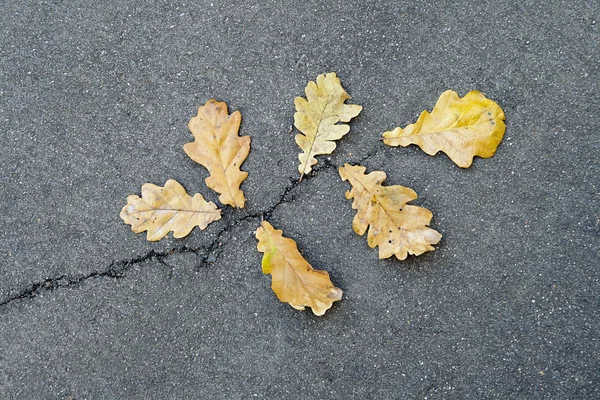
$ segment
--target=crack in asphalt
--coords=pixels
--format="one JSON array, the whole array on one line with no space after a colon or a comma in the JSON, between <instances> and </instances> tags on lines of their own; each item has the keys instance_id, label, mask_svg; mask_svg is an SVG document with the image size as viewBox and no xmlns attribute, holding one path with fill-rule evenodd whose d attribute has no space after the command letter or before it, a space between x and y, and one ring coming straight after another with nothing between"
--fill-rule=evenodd
<instances>
[{"instance_id":1,"label":"crack in asphalt","mask_svg":"<svg viewBox=\"0 0 600 400\"><path fill-rule=\"evenodd\" d=\"M151 260L156 259L161 262L172 253L175 252L195 251L192 249L181 248L167 252L157 252L153 250L141 256L129 260L115 261L111 262L108 268L102 271L93 271L88 274L75 277L70 277L67 275L63 275L32 284L15 295L0 302L0 306L4 306L18 300L35 298L39 293L46 291L51 291L60 288L76 285L89 279L104 277L109 277L117 279L124 277L124 273L134 265Z\"/></svg>"},{"instance_id":2,"label":"crack in asphalt","mask_svg":"<svg viewBox=\"0 0 600 400\"><path fill-rule=\"evenodd\" d=\"M125 273L134 266L143 262L155 260L163 265L170 266L164 261L173 254L185 254L190 253L201 254L201 260L198 269L204 268L215 262L219 257L224 246L223 237L236 225L249 221L258 219L259 221L271 218L277 207L283 204L292 202L297 198L290 194L302 183L298 180L290 177L289 182L284 188L276 202L264 210L244 215L238 218L230 218L234 209L229 209L225 217L231 221L218 232L213 240L207 245L194 248L183 246L163 252L153 250L132 259L112 261L105 270L95 271L83 275L75 276L62 275L34 283L24 288L17 293L0 301L0 307L6 306L16 301L35 298L41 293L78 285L90 279L105 278L119 279L125 277ZM332 163L330 158L325 158L322 164L316 166L310 174L303 177L304 182L313 179L318 172L339 167ZM355 162L361 163L377 154L377 149Z\"/></svg>"}]
</instances>

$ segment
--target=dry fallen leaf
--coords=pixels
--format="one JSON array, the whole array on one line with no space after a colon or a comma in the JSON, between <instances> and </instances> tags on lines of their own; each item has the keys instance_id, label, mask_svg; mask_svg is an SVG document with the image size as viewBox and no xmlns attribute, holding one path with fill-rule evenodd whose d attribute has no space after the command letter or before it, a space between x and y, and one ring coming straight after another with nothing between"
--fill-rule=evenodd
<instances>
[{"instance_id":1,"label":"dry fallen leaf","mask_svg":"<svg viewBox=\"0 0 600 400\"><path fill-rule=\"evenodd\" d=\"M296 112L294 116L294 125L302 133L296 135L295 141L304 152L299 155L300 164L299 169L301 177L311 171L311 167L317 163L315 156L323 154L331 154L336 147L334 140L342 138L350 129L347 124L336 124L340 122L348 122L362 111L362 106L344 104L345 101L351 98L341 85L340 79L333 72L317 76L316 83L310 80L305 89L306 99L299 97L295 99Z\"/></svg>"},{"instance_id":2,"label":"dry fallen leaf","mask_svg":"<svg viewBox=\"0 0 600 400\"><path fill-rule=\"evenodd\" d=\"M184 145L184 150L191 159L207 168L210 174L206 181L207 186L220 194L219 199L221 203L236 207L243 208L245 200L243 192L239 188L249 173L240 170L241 165L249 154L250 148L250 136L237 136L242 118L239 110L228 115L227 103L211 99L206 102L204 106L199 107L198 115L190 120L188 127L194 136L195 141Z\"/></svg>"},{"instance_id":3,"label":"dry fallen leaf","mask_svg":"<svg viewBox=\"0 0 600 400\"><path fill-rule=\"evenodd\" d=\"M363 235L368 227L368 243L371 248L379 245L379 259L388 258L394 255L400 260L404 260L408 254L419 255L427 251L434 250L433 244L438 243L442 235L438 232L426 226L431 222L432 214L429 210L421 207L405 204L417 198L416 193L411 189L399 185L391 186L381 186L387 175L381 171L375 171L365 175L366 167L346 164L338 169L342 180L347 181L352 185L352 189L346 192L346 199L355 198L351 208L358 210L353 222L353 229L358 235Z\"/></svg>"},{"instance_id":4,"label":"dry fallen leaf","mask_svg":"<svg viewBox=\"0 0 600 400\"><path fill-rule=\"evenodd\" d=\"M401 146L405 147L411 144L416 144L429 155L435 155L438 151L442 151L448 155L452 161L462 168L466 168L471 165L474 156L489 158L494 154L505 132L504 113L497 103L487 98L481 93L477 91L471 91L461 99L456 92L449 90L441 95L431 113L423 111L416 123L409 125L403 129L398 127L383 134L384 143L391 146Z\"/></svg>"},{"instance_id":5,"label":"dry fallen leaf","mask_svg":"<svg viewBox=\"0 0 600 400\"><path fill-rule=\"evenodd\" d=\"M255 233L258 240L258 250L263 253L262 266L263 274L272 274L272 289L280 301L289 303L295 309L304 310L306 306L310 307L315 315L321 316L331 307L333 302L341 299L343 291L333 285L326 271L314 270L298 251L296 243L291 239L283 237L281 230L275 230L269 222L263 221Z\"/></svg>"},{"instance_id":6,"label":"dry fallen leaf","mask_svg":"<svg viewBox=\"0 0 600 400\"><path fill-rule=\"evenodd\" d=\"M125 223L132 225L132 231L136 233L147 231L147 241L158 241L172 231L175 238L187 236L196 225L203 231L211 222L221 219L221 212L214 203L205 201L201 194L196 194L192 197L188 195L183 187L176 180L168 180L163 187L147 183L142 186L142 197L135 195L128 196L127 201L120 214Z\"/></svg>"}]
</instances>

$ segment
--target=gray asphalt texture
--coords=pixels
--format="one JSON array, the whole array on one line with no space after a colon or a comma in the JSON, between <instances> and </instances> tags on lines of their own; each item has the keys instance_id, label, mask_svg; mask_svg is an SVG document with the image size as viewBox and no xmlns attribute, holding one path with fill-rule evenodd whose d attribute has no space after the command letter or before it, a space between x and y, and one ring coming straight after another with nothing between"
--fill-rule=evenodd
<instances>
[{"instance_id":1,"label":"gray asphalt texture","mask_svg":"<svg viewBox=\"0 0 600 400\"><path fill-rule=\"evenodd\" d=\"M5 1L0 6L0 365L0 399L600 399L599 69L598 3L593 1L371 1L191 2L149 1ZM206 170L186 157L181 146L192 139L186 124L206 100L215 97L243 114L241 134L252 136L252 151L242 168L250 173L242 186L248 202L245 210L224 209L224 219L186 237L151 243L124 224L118 215L129 194L139 193L142 183L164 184L170 177L215 202L218 196L205 186ZM383 260L350 228L354 212L344 194L350 185L341 181L336 168L347 162L387 172L387 183L411 187L420 197L413 203L433 210L432 226L444 235L436 251L404 261ZM392 148L377 140L383 132L412 122L448 88L462 94L478 89L505 109L507 130L494 158L476 159L471 169L461 170L442 153L432 158L416 147ZM335 70L355 103L365 107L331 157L321 156L316 171L298 184L293 100L316 75ZM270 277L262 275L254 233L262 215L294 241L314 268L327 270L345 297L321 318L279 302L270 289Z\"/></svg>"}]
</instances>

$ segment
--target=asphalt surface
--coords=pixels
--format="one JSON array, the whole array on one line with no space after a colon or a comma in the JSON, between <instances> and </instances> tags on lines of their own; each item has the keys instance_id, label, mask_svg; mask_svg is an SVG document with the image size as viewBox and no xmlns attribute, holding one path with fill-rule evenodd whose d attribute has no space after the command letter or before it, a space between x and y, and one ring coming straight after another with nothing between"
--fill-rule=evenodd
<instances>
[{"instance_id":1,"label":"asphalt surface","mask_svg":"<svg viewBox=\"0 0 600 400\"><path fill-rule=\"evenodd\" d=\"M397 1L213 2L127 1L4 1L0 6L0 396L4 399L576 399L600 398L600 359L599 66L598 3L593 1ZM248 202L244 210L225 209L224 219L183 239L168 238L152 244L123 224L118 215L129 194L138 193L145 182L163 185L170 177L215 202L218 196L205 187L206 170L186 157L181 146L193 139L186 126L200 105L213 96L243 114L241 134L252 136L252 151L242 168L250 173L242 186ZM354 213L336 169L346 161L388 173L387 183L412 187L420 197L414 203L433 210L432 226L444 235L435 252L403 261L383 260L350 228ZM416 147L389 148L378 140L382 132L411 123L448 88L462 95L475 88L499 103L506 113L507 130L495 156L462 171L443 154L431 158ZM316 75L335 70L355 102L365 107L331 157L321 156L315 172L298 184L293 100ZM321 318L278 302L261 270L254 232L262 215L295 241L313 267L328 270L345 297Z\"/></svg>"}]
</instances>

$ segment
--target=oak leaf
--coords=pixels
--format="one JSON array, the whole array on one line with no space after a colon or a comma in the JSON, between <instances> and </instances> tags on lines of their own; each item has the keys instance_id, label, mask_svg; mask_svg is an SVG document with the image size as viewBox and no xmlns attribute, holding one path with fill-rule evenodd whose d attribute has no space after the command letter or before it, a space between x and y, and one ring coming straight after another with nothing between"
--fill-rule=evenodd
<instances>
[{"instance_id":1,"label":"oak leaf","mask_svg":"<svg viewBox=\"0 0 600 400\"><path fill-rule=\"evenodd\" d=\"M296 135L295 140L298 145L303 151L299 156L300 163L299 170L301 177L311 171L311 167L317 163L315 155L330 154L337 147L334 141L342 138L350 129L347 124L338 124L338 122L348 122L362 111L362 106L345 104L343 103L351 98L341 85L340 79L332 71L331 73L319 75L315 82L309 81L305 89L306 99L299 97L295 99L296 112L294 116L294 125L301 133Z\"/></svg>"},{"instance_id":2,"label":"oak leaf","mask_svg":"<svg viewBox=\"0 0 600 400\"><path fill-rule=\"evenodd\" d=\"M368 227L368 245L372 248L379 246L379 259L388 258L394 255L400 260L404 260L408 254L418 255L434 249L432 245L438 243L442 236L439 232L427 227L433 215L429 210L406 203L417 198L416 194L412 189L397 185L393 186L381 186L387 175L381 171L375 171L365 175L366 167L346 164L338 169L343 181L349 181L353 188L346 192L346 199L355 199L351 207L358 211L353 221L353 229L358 235L363 235Z\"/></svg>"},{"instance_id":3,"label":"oak leaf","mask_svg":"<svg viewBox=\"0 0 600 400\"><path fill-rule=\"evenodd\" d=\"M262 261L262 270L264 274L272 274L272 289L280 301L288 303L295 309L304 310L306 306L310 307L315 315L321 316L331 307L333 302L341 299L343 291L333 285L326 271L316 270L304 259L298 250L295 242L291 239L282 236L282 230L275 230L269 222L263 221L255 233L258 240L257 249L264 254Z\"/></svg>"},{"instance_id":4,"label":"oak leaf","mask_svg":"<svg viewBox=\"0 0 600 400\"><path fill-rule=\"evenodd\" d=\"M196 225L203 231L211 222L221 219L221 212L214 203L205 201L202 195L197 193L192 197L188 195L183 187L176 181L171 179L166 182L164 187L162 187L147 183L142 186L142 197L135 195L128 196L127 203L122 209L120 216L126 224L131 224L133 232L139 233L147 230L147 241L158 241L172 231L175 238L187 236Z\"/></svg>"},{"instance_id":5,"label":"oak leaf","mask_svg":"<svg viewBox=\"0 0 600 400\"><path fill-rule=\"evenodd\" d=\"M199 107L198 114L190 120L188 126L196 141L184 145L184 150L191 159L202 165L209 171L210 175L206 180L206 186L219 193L219 202L243 209L245 201L244 195L240 188L241 184L249 174L239 168L249 154L251 141L249 136L238 136L241 119L240 111L236 111L228 115L227 103L209 99L204 106Z\"/></svg>"},{"instance_id":6,"label":"oak leaf","mask_svg":"<svg viewBox=\"0 0 600 400\"><path fill-rule=\"evenodd\" d=\"M494 154L505 132L504 113L497 103L487 98L481 93L477 91L471 91L461 99L456 92L449 90L443 93L438 100L432 112L423 111L416 123L408 125L405 129L398 127L383 134L384 143L391 146L401 146L405 147L411 144L416 144L429 155L434 155L441 150L460 167L466 168L471 165L474 156L489 158Z\"/></svg>"}]
</instances>

